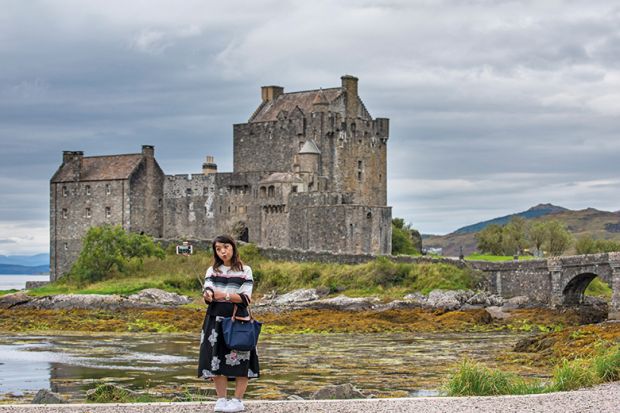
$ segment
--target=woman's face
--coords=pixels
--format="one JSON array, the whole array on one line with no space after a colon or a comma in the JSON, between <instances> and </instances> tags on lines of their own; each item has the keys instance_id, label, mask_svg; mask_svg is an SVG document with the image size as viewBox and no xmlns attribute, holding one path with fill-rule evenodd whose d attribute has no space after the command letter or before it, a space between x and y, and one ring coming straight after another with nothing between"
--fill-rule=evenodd
<instances>
[{"instance_id":1,"label":"woman's face","mask_svg":"<svg viewBox=\"0 0 620 413\"><path fill-rule=\"evenodd\" d=\"M229 262L232 258L233 254L233 247L232 245L228 243L224 243L216 242L215 245L215 250L219 258L225 263Z\"/></svg>"}]
</instances>

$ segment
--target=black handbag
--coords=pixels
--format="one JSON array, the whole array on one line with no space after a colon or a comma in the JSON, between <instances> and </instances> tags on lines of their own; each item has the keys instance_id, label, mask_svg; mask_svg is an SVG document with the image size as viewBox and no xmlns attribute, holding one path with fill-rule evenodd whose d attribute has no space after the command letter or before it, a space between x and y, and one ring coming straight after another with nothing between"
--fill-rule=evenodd
<instances>
[{"instance_id":1,"label":"black handbag","mask_svg":"<svg viewBox=\"0 0 620 413\"><path fill-rule=\"evenodd\" d=\"M221 323L222 326L224 342L228 348L241 351L249 351L255 348L257 344L262 325L262 323L254 319L253 318L248 306L249 317L236 317L237 305L234 305L233 315L230 317L224 317Z\"/></svg>"}]
</instances>

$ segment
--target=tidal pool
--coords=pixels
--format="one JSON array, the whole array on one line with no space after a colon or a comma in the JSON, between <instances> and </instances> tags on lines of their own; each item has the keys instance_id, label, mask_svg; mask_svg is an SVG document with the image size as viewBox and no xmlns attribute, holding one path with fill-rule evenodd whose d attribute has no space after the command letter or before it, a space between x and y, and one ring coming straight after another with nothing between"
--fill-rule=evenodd
<instances>
[{"instance_id":1,"label":"tidal pool","mask_svg":"<svg viewBox=\"0 0 620 413\"><path fill-rule=\"evenodd\" d=\"M466 356L495 367L497 353L509 351L517 340L525 334L511 332L471 333L432 333L344 334L262 335L258 350L261 363L261 378L250 382L247 394L248 399L282 399L294 394L306 397L312 392L328 384L352 383L366 394L372 394L378 397L400 397L437 394L443 382L456 363ZM12 334L0 336L0 395L22 395L25 403L31 394L43 388L58 392L73 402L84 401L86 390L104 382L116 383L131 389L162 395L171 399L176 396L195 398L214 396L212 383L195 378L199 336L184 334L75 334L50 336ZM525 374L536 374L524 367L521 372Z\"/></svg>"}]
</instances>

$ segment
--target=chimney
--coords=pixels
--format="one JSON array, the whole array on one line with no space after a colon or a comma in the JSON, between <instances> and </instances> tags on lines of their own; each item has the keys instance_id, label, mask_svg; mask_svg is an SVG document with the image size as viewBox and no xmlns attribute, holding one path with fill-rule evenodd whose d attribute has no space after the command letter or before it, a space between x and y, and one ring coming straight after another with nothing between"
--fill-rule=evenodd
<instances>
[{"instance_id":1,"label":"chimney","mask_svg":"<svg viewBox=\"0 0 620 413\"><path fill-rule=\"evenodd\" d=\"M356 118L358 113L358 78L350 75L345 75L341 77L342 88L345 92L345 117L352 118Z\"/></svg>"},{"instance_id":2,"label":"chimney","mask_svg":"<svg viewBox=\"0 0 620 413\"><path fill-rule=\"evenodd\" d=\"M154 146L150 145L142 145L142 152L143 156L151 158L154 158Z\"/></svg>"},{"instance_id":3,"label":"chimney","mask_svg":"<svg viewBox=\"0 0 620 413\"><path fill-rule=\"evenodd\" d=\"M261 93L262 101L265 102L274 100L284 92L284 88L279 86L264 86L262 87L261 88Z\"/></svg>"},{"instance_id":4,"label":"chimney","mask_svg":"<svg viewBox=\"0 0 620 413\"><path fill-rule=\"evenodd\" d=\"M84 155L83 151L63 151L63 163L69 166L73 175L73 180L79 181L81 173L83 155Z\"/></svg>"},{"instance_id":5,"label":"chimney","mask_svg":"<svg viewBox=\"0 0 620 413\"><path fill-rule=\"evenodd\" d=\"M202 164L203 174L206 175L217 173L217 166L214 162L214 157L212 156L206 156L206 162Z\"/></svg>"}]
</instances>

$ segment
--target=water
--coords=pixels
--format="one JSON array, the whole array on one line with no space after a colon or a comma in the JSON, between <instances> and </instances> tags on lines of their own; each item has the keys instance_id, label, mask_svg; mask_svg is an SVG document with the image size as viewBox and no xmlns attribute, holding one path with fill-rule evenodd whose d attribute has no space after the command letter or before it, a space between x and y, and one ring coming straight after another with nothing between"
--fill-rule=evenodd
<instances>
[{"instance_id":1,"label":"water","mask_svg":"<svg viewBox=\"0 0 620 413\"><path fill-rule=\"evenodd\" d=\"M5 290L9 290L14 289L19 290L24 289L27 281L49 281L49 275L8 275L0 274L0 291Z\"/></svg>"},{"instance_id":2,"label":"water","mask_svg":"<svg viewBox=\"0 0 620 413\"><path fill-rule=\"evenodd\" d=\"M293 394L305 397L327 384L352 383L366 394L372 394L378 397L397 397L435 395L454 365L466 356L494 366L497 354L510 350L523 333L491 333L451 333L419 334L411 333L365 334L263 335L258 349L261 366L261 379L251 381L247 394L248 399L283 399ZM84 400L86 390L104 382L113 382L135 390L146 390L172 398L176 395L192 393L213 396L213 384L195 377L199 337L186 334L76 334L41 336L12 334L0 337L0 396L10 393L25 393L24 403L30 395L43 388L52 390L75 402Z\"/></svg>"}]
</instances>

